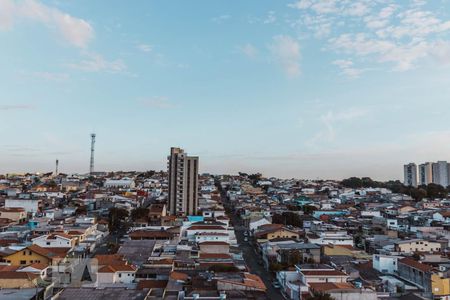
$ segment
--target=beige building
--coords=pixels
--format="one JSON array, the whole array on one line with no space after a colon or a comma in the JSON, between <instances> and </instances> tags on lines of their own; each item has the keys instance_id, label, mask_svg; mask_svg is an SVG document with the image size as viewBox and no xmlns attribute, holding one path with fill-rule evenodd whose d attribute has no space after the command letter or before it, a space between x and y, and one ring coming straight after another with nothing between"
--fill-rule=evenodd
<instances>
[{"instance_id":1,"label":"beige building","mask_svg":"<svg viewBox=\"0 0 450 300\"><path fill-rule=\"evenodd\" d=\"M183 149L172 147L170 155L168 159L169 188L168 193L169 196L168 201L168 210L171 215L194 215L197 213L198 201L198 157L188 156Z\"/></svg>"},{"instance_id":2,"label":"beige building","mask_svg":"<svg viewBox=\"0 0 450 300\"><path fill-rule=\"evenodd\" d=\"M27 218L27 214L24 208L20 207L4 207L0 208L0 218L4 218L9 219L15 222L21 222L26 220Z\"/></svg>"},{"instance_id":3,"label":"beige building","mask_svg":"<svg viewBox=\"0 0 450 300\"><path fill-rule=\"evenodd\" d=\"M437 252L441 251L441 244L438 242L433 242L421 239L415 239L413 240L406 240L395 243L395 251L398 252L406 253L423 252Z\"/></svg>"}]
</instances>

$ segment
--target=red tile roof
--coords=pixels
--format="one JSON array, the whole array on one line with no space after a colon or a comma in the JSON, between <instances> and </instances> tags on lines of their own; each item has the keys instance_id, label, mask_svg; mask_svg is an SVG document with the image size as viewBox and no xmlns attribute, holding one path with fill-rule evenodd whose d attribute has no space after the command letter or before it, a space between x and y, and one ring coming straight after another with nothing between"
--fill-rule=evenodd
<instances>
[{"instance_id":1,"label":"red tile roof","mask_svg":"<svg viewBox=\"0 0 450 300\"><path fill-rule=\"evenodd\" d=\"M431 271L433 267L429 265L421 263L410 258L404 258L398 261L401 263L407 265L411 267L422 271L425 272Z\"/></svg>"}]
</instances>

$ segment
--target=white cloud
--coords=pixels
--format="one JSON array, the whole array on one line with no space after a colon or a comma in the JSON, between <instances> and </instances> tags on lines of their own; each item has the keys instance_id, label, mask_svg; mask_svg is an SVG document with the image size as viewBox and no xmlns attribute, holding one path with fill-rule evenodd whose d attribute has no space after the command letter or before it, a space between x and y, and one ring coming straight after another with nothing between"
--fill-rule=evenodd
<instances>
[{"instance_id":1,"label":"white cloud","mask_svg":"<svg viewBox=\"0 0 450 300\"><path fill-rule=\"evenodd\" d=\"M279 35L274 37L273 38L273 43L269 47L270 50L275 59L278 61L286 73L290 76L294 77L300 75L300 56L301 58L300 47L299 42L289 36L285 35Z\"/></svg>"},{"instance_id":2,"label":"white cloud","mask_svg":"<svg viewBox=\"0 0 450 300\"><path fill-rule=\"evenodd\" d=\"M11 29L16 21L21 20L28 20L44 24L51 29L55 29L67 42L76 47L85 48L94 36L94 31L91 25L86 20L72 16L55 8L50 7L35 0L25 0L20 2L9 0L0 0L0 29Z\"/></svg>"},{"instance_id":3,"label":"white cloud","mask_svg":"<svg viewBox=\"0 0 450 300\"><path fill-rule=\"evenodd\" d=\"M347 109L334 112L336 111L328 111L324 114L320 115L319 120L322 124L324 128L317 133L312 139L307 142L308 145L314 145L318 143L327 142L333 142L336 138L336 127L339 123L346 122L352 122L365 116L370 112L367 108L361 108L351 107Z\"/></svg>"},{"instance_id":4,"label":"white cloud","mask_svg":"<svg viewBox=\"0 0 450 300\"><path fill-rule=\"evenodd\" d=\"M64 81L70 78L69 74L64 73L60 73L48 72L43 71L41 72L19 72L22 76L28 77L45 80L46 81Z\"/></svg>"},{"instance_id":5,"label":"white cloud","mask_svg":"<svg viewBox=\"0 0 450 300\"><path fill-rule=\"evenodd\" d=\"M138 46L137 44L137 48L141 51L146 52L151 52L153 48L151 45L145 44L140 44Z\"/></svg>"},{"instance_id":6,"label":"white cloud","mask_svg":"<svg viewBox=\"0 0 450 300\"><path fill-rule=\"evenodd\" d=\"M369 7L366 3L360 2L356 2L352 4L345 10L345 12L346 14L352 16L358 16L360 17L365 15L370 12L370 8Z\"/></svg>"},{"instance_id":7,"label":"white cloud","mask_svg":"<svg viewBox=\"0 0 450 300\"><path fill-rule=\"evenodd\" d=\"M143 99L140 101L141 105L142 105L148 108L165 109L173 109L177 107L174 103L170 102L168 98L163 96L159 96L161 97L154 97Z\"/></svg>"},{"instance_id":8,"label":"white cloud","mask_svg":"<svg viewBox=\"0 0 450 300\"><path fill-rule=\"evenodd\" d=\"M4 111L19 110L30 110L36 108L32 105L28 104L12 104L10 105L0 105L0 111Z\"/></svg>"},{"instance_id":9,"label":"white cloud","mask_svg":"<svg viewBox=\"0 0 450 300\"><path fill-rule=\"evenodd\" d=\"M428 62L430 58L441 63L446 63L450 58L447 39L448 41L450 30L450 18L444 19L443 14L424 5L426 1L419 0L402 2L398 1L342 0L300 0L288 6L299 11L299 17L289 23L305 36L310 32L318 39L326 38L326 50L330 50L339 54L345 54L352 62L352 67L342 65L345 60L339 59L336 64L349 76L359 76L361 68L357 66L361 61L373 69L373 64L384 64L391 69L397 71L404 71L416 68L422 63Z\"/></svg>"},{"instance_id":10,"label":"white cloud","mask_svg":"<svg viewBox=\"0 0 450 300\"><path fill-rule=\"evenodd\" d=\"M342 74L352 78L358 78L363 71L363 70L355 68L352 60L344 60L340 59L342 60L337 60L333 61L333 64L337 66L341 69Z\"/></svg>"},{"instance_id":11,"label":"white cloud","mask_svg":"<svg viewBox=\"0 0 450 300\"><path fill-rule=\"evenodd\" d=\"M223 23L231 18L231 16L226 14L225 14L223 15L222 15L215 17L212 18L212 21L218 24L219 24Z\"/></svg>"},{"instance_id":12,"label":"white cloud","mask_svg":"<svg viewBox=\"0 0 450 300\"><path fill-rule=\"evenodd\" d=\"M68 64L68 66L74 69L90 72L100 72L104 71L114 73L118 73L125 70L126 66L124 62L120 59L111 61L106 60L104 57L99 54L95 53L85 53L84 56L87 57L80 62Z\"/></svg>"},{"instance_id":13,"label":"white cloud","mask_svg":"<svg viewBox=\"0 0 450 300\"><path fill-rule=\"evenodd\" d=\"M250 58L255 58L258 54L258 49L251 44L249 43L246 44L238 47L239 51L243 53L245 55Z\"/></svg>"},{"instance_id":14,"label":"white cloud","mask_svg":"<svg viewBox=\"0 0 450 300\"><path fill-rule=\"evenodd\" d=\"M275 12L273 11L269 11L266 18L265 18L263 22L264 24L268 24L275 23L277 19L275 15Z\"/></svg>"}]
</instances>

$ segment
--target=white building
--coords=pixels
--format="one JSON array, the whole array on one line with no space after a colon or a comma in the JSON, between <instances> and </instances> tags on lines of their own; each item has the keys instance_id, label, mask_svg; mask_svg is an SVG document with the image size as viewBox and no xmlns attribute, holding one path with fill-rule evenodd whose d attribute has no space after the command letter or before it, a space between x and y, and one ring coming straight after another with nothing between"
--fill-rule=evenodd
<instances>
[{"instance_id":1,"label":"white building","mask_svg":"<svg viewBox=\"0 0 450 300\"><path fill-rule=\"evenodd\" d=\"M125 177L126 178L119 179L117 180L113 179L109 179L105 181L104 186L106 188L115 188L130 189L135 188L135 183L133 179Z\"/></svg>"},{"instance_id":2,"label":"white building","mask_svg":"<svg viewBox=\"0 0 450 300\"><path fill-rule=\"evenodd\" d=\"M377 270L382 273L389 274L393 274L397 271L398 265L398 259L400 259L404 257L394 256L382 255L378 254L374 254L373 257L373 268Z\"/></svg>"},{"instance_id":3,"label":"white building","mask_svg":"<svg viewBox=\"0 0 450 300\"><path fill-rule=\"evenodd\" d=\"M419 184L422 185L428 185L428 184L433 182L433 178L432 163L428 162L424 163L419 165Z\"/></svg>"},{"instance_id":4,"label":"white building","mask_svg":"<svg viewBox=\"0 0 450 300\"><path fill-rule=\"evenodd\" d=\"M124 284L129 284L133 283L134 279L135 279L136 267L126 264L119 264L115 265L109 265L101 267L98 271L97 276L97 282L99 286L104 285L121 283Z\"/></svg>"},{"instance_id":5,"label":"white building","mask_svg":"<svg viewBox=\"0 0 450 300\"><path fill-rule=\"evenodd\" d=\"M432 175L433 183L438 184L446 188L449 184L449 164L445 161L439 161L437 162L432 164Z\"/></svg>"},{"instance_id":6,"label":"white building","mask_svg":"<svg viewBox=\"0 0 450 300\"><path fill-rule=\"evenodd\" d=\"M19 207L24 208L24 209L27 213L31 213L33 215L37 212L39 211L39 206L41 202L41 200L37 199L11 199L9 198L5 200L5 207L8 208L15 208Z\"/></svg>"},{"instance_id":7,"label":"white building","mask_svg":"<svg viewBox=\"0 0 450 300\"><path fill-rule=\"evenodd\" d=\"M404 184L407 186L412 186L417 187L417 165L414 163L411 163L404 165Z\"/></svg>"},{"instance_id":8,"label":"white building","mask_svg":"<svg viewBox=\"0 0 450 300\"><path fill-rule=\"evenodd\" d=\"M354 242L353 237L349 235L345 232L331 232L333 231L327 232L328 231L324 232L316 233L319 235L317 236L313 235L315 236L308 235L308 242L320 245L345 245L354 246Z\"/></svg>"},{"instance_id":9,"label":"white building","mask_svg":"<svg viewBox=\"0 0 450 300\"><path fill-rule=\"evenodd\" d=\"M75 247L76 239L66 234L62 233L53 233L55 234L43 235L32 239L32 243L39 246L43 248L71 248Z\"/></svg>"}]
</instances>

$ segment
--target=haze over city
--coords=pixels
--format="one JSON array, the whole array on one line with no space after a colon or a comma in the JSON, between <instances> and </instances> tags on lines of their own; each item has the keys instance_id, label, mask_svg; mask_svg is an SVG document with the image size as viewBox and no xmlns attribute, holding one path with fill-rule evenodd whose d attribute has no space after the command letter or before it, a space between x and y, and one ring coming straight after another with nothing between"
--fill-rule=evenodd
<instances>
[{"instance_id":1,"label":"haze over city","mask_svg":"<svg viewBox=\"0 0 450 300\"><path fill-rule=\"evenodd\" d=\"M96 170L135 170L166 169L167 148L180 146L201 157L201 172L221 173L260 172L267 176L340 179L352 176L369 176L378 180L403 179L402 165L411 161L417 162L450 160L450 136L447 113L449 109L450 18L449 1L306 1L133 1L133 6L126 1L23 1L1 0L0 5L0 81L0 116L3 128L0 146L0 173L53 171L55 159L59 159L61 172L89 172L90 132L97 133Z\"/></svg>"}]
</instances>

